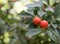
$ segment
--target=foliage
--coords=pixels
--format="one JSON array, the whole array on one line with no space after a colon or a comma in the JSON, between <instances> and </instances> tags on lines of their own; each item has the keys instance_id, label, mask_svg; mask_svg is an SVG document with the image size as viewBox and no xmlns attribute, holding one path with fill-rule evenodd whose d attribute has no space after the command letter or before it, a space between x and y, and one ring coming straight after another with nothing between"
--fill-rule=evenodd
<instances>
[{"instance_id":1,"label":"foliage","mask_svg":"<svg viewBox=\"0 0 60 44\"><path fill-rule=\"evenodd\" d=\"M25 0L0 0L0 44L60 44L60 0L29 0L23 1ZM37 16L41 18L43 20L47 20L49 24L47 29L45 29L45 30L38 25L36 25L33 23L33 19L36 15Z\"/></svg>"}]
</instances>

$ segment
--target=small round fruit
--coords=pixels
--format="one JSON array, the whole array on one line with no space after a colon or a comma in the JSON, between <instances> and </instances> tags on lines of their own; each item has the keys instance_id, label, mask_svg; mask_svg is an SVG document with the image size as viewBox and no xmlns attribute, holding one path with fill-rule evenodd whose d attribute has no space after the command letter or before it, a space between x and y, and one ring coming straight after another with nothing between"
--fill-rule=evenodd
<instances>
[{"instance_id":1,"label":"small round fruit","mask_svg":"<svg viewBox=\"0 0 60 44\"><path fill-rule=\"evenodd\" d=\"M48 26L48 21L44 20L42 22L41 20L40 27L43 28L47 28Z\"/></svg>"},{"instance_id":2,"label":"small round fruit","mask_svg":"<svg viewBox=\"0 0 60 44\"><path fill-rule=\"evenodd\" d=\"M33 18L33 22L36 26L37 25L41 22L41 18L39 17L35 17Z\"/></svg>"}]
</instances>

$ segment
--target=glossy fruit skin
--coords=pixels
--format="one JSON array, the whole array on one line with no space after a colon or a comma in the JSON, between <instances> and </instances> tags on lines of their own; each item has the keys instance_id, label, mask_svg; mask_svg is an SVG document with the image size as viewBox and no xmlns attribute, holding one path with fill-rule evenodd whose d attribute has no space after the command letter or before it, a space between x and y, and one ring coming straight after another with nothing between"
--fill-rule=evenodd
<instances>
[{"instance_id":1,"label":"glossy fruit skin","mask_svg":"<svg viewBox=\"0 0 60 44\"><path fill-rule=\"evenodd\" d=\"M33 23L36 25L40 24L41 20L41 18L39 17L34 17L33 19Z\"/></svg>"},{"instance_id":2,"label":"glossy fruit skin","mask_svg":"<svg viewBox=\"0 0 60 44\"><path fill-rule=\"evenodd\" d=\"M43 28L48 28L48 21L44 20L42 22L41 20L40 27Z\"/></svg>"}]
</instances>

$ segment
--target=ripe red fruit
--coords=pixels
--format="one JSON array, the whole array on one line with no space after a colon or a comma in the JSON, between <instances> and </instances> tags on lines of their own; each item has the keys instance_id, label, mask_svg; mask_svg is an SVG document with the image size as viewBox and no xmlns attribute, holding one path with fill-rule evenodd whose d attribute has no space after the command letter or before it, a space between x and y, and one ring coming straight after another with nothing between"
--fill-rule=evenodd
<instances>
[{"instance_id":1,"label":"ripe red fruit","mask_svg":"<svg viewBox=\"0 0 60 44\"><path fill-rule=\"evenodd\" d=\"M35 25L40 24L41 20L42 19L38 17L34 17L33 20L33 22Z\"/></svg>"},{"instance_id":2,"label":"ripe red fruit","mask_svg":"<svg viewBox=\"0 0 60 44\"><path fill-rule=\"evenodd\" d=\"M44 20L42 22L41 20L40 27L43 28L47 28L48 26L48 21Z\"/></svg>"}]
</instances>

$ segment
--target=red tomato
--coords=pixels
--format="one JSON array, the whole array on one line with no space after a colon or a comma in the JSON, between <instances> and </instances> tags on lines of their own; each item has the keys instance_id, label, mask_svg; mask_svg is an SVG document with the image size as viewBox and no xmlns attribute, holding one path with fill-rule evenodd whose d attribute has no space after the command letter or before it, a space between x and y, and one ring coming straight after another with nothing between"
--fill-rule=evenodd
<instances>
[{"instance_id":1,"label":"red tomato","mask_svg":"<svg viewBox=\"0 0 60 44\"><path fill-rule=\"evenodd\" d=\"M42 19L38 17L34 17L33 20L33 22L35 25L40 24L41 20Z\"/></svg>"},{"instance_id":2,"label":"red tomato","mask_svg":"<svg viewBox=\"0 0 60 44\"><path fill-rule=\"evenodd\" d=\"M43 28L47 28L48 26L48 21L44 20L42 22L41 20L40 27Z\"/></svg>"}]
</instances>

